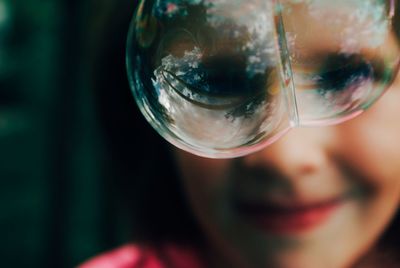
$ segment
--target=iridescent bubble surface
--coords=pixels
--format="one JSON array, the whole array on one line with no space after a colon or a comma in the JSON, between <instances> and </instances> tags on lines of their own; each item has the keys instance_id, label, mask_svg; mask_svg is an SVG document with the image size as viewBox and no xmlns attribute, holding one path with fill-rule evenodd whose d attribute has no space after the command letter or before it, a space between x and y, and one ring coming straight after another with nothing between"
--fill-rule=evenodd
<instances>
[{"instance_id":1,"label":"iridescent bubble surface","mask_svg":"<svg viewBox=\"0 0 400 268\"><path fill-rule=\"evenodd\" d=\"M238 157L258 150L273 142L293 127L309 125L323 125L341 122L362 112L380 97L394 78L399 61L399 44L393 23L395 12L395 1L363 0L288 0L284 1L246 0L142 0L132 21L128 37L127 52L128 74L136 102L147 119L162 136L178 147L198 155L215 158Z\"/></svg>"}]
</instances>

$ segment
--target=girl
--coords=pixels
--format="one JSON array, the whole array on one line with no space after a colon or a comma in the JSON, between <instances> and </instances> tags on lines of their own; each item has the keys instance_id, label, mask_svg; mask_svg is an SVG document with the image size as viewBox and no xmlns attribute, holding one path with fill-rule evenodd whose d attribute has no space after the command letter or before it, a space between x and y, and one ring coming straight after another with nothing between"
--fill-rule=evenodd
<instances>
[{"instance_id":1,"label":"girl","mask_svg":"<svg viewBox=\"0 0 400 268\"><path fill-rule=\"evenodd\" d=\"M142 162L136 162L143 172L138 171L138 177L143 177L136 186L142 191L141 201L136 201L139 234L133 243L95 258L81 266L82 268L103 267L135 267L142 268L174 267L273 267L302 268L387 267L400 267L400 261L398 257L400 237L399 227L400 177L400 104L400 76L398 76L385 95L371 108L359 117L338 125L320 128L299 128L292 130L278 141L260 151L241 158L225 160L214 160L199 157L169 146L163 154L159 152L160 142L146 127L138 124L135 129L136 140L135 149L143 153ZM322 43L320 48L311 47L320 52L330 48ZM316 36L308 36L314 45Z\"/></svg>"}]
</instances>

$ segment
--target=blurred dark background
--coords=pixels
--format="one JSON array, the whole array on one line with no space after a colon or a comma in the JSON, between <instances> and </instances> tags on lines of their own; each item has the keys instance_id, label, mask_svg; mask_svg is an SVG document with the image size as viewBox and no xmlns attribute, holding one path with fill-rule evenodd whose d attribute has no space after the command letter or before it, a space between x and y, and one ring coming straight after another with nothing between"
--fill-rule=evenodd
<instances>
[{"instance_id":1,"label":"blurred dark background","mask_svg":"<svg viewBox=\"0 0 400 268\"><path fill-rule=\"evenodd\" d=\"M127 242L132 236L132 221L121 190L131 184L131 179L137 175L132 163L140 160L141 149L135 142L137 130L130 122L137 120L142 121L130 92L125 71L125 40L136 0L0 0L0 213L0 267L74 267L89 257ZM157 135L144 123L144 129L139 130L147 135Z\"/></svg>"},{"instance_id":2,"label":"blurred dark background","mask_svg":"<svg viewBox=\"0 0 400 268\"><path fill-rule=\"evenodd\" d=\"M163 229L178 224L163 225L154 215L158 200L171 208L174 204L173 197L180 196L166 178L163 171L162 183L139 179L147 176L149 170L164 170L170 163L162 158L161 150L166 146L138 112L128 85L125 67L125 45L128 26L138 0L0 0L0 267L73 267L96 254L113 248L141 236L137 218L147 217L149 221L146 226L154 236L159 236ZM170 220L177 219L187 225L183 219L158 209L161 218ZM135 207L144 209L135 214L130 210ZM152 196L143 189L153 188ZM163 193L170 197L163 198Z\"/></svg>"}]
</instances>

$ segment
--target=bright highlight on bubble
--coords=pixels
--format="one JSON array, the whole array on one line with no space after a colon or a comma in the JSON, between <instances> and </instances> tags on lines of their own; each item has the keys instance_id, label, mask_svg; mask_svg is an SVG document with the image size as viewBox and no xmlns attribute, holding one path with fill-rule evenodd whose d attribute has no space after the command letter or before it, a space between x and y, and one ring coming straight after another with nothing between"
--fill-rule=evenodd
<instances>
[{"instance_id":1,"label":"bright highlight on bubble","mask_svg":"<svg viewBox=\"0 0 400 268\"><path fill-rule=\"evenodd\" d=\"M354 117L372 105L385 91L396 76L400 57L400 45L399 30L396 24L398 7L394 0L274 0L142 0L132 21L128 37L127 52L128 77L137 103L145 117L162 136L177 147L198 155L214 158L228 158L242 156L258 150L272 143L293 127L308 126L320 126L339 123Z\"/></svg>"}]
</instances>

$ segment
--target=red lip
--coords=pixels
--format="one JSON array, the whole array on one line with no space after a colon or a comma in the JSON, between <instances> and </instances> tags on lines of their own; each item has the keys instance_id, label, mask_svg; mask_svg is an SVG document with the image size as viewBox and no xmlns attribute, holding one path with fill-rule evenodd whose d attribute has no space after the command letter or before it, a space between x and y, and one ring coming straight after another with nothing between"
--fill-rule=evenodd
<instances>
[{"instance_id":1,"label":"red lip","mask_svg":"<svg viewBox=\"0 0 400 268\"><path fill-rule=\"evenodd\" d=\"M280 234L292 234L304 232L312 229L324 223L335 210L341 205L343 200L337 199L328 201L305 205L288 206L268 205L257 203L237 203L237 208L240 214L253 225L267 233Z\"/></svg>"}]
</instances>

